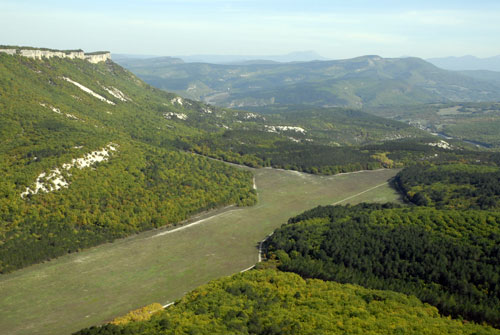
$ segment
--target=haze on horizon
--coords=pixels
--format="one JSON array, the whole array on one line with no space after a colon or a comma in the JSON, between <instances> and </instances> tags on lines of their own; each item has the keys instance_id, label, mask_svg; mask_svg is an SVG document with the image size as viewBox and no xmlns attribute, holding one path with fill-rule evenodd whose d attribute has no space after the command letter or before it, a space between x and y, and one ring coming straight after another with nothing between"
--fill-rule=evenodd
<instances>
[{"instance_id":1,"label":"haze on horizon","mask_svg":"<svg viewBox=\"0 0 500 335\"><path fill-rule=\"evenodd\" d=\"M54 0L39 1L29 0L6 1L0 0L0 44L13 45L23 45L61 49L81 48L87 51L108 50L114 53L160 55L195 55L199 54L236 55L280 55L303 50L314 50L322 56L332 59L348 58L370 54L376 54L385 57L415 56L424 58L471 55L482 57L500 55L500 26L497 22L500 15L500 2L491 0L480 0L475 2L446 0L438 2L426 0L415 2L391 0L372 1L360 0L346 1L242 0L113 0L104 2L89 0L85 2Z\"/></svg>"}]
</instances>

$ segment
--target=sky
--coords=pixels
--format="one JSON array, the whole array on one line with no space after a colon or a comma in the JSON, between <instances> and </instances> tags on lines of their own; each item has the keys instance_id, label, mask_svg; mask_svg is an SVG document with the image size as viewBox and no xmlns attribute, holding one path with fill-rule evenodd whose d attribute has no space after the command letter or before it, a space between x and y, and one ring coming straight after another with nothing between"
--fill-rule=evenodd
<instances>
[{"instance_id":1,"label":"sky","mask_svg":"<svg viewBox=\"0 0 500 335\"><path fill-rule=\"evenodd\" d=\"M26 0L0 0L0 45L17 45L65 49L83 49L87 51L109 50L113 53L139 54L165 56L208 54L227 55L279 55L297 51L312 50L329 59L341 59L371 54L386 57L414 56L423 58L470 55L485 57L500 55L500 0L457 1L351 0L305 0L122 0L118 1Z\"/></svg>"}]
</instances>

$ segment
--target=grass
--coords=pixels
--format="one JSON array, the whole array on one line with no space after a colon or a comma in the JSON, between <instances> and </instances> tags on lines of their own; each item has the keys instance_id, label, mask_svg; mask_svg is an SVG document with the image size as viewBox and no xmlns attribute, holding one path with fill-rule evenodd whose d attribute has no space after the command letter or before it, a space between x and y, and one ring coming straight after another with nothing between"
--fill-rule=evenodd
<instances>
[{"instance_id":1,"label":"grass","mask_svg":"<svg viewBox=\"0 0 500 335\"><path fill-rule=\"evenodd\" d=\"M398 194L386 184L354 197L352 196L381 184L395 175L398 170L382 170L326 177L308 175L290 171L267 169L255 170L259 201L255 207L222 209L218 213L210 212L193 219L195 221L219 214L195 226L169 234L152 237L166 230L150 231L125 239L77 253L68 255L46 263L37 265L0 277L0 328L3 334L68 334L82 328L108 321L133 309L155 302L165 304L179 298L184 294L200 285L218 277L232 274L255 264L257 260L257 245L263 238L286 221L290 217L315 206L331 204L350 197L346 202L355 203L362 201L399 201Z\"/></svg>"}]
</instances>

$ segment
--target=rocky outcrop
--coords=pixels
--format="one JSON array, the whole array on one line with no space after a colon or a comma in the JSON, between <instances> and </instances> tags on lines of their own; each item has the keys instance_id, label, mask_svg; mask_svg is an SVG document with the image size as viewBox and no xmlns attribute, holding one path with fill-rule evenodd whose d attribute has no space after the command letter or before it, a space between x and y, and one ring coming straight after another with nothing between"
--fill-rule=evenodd
<instances>
[{"instance_id":1,"label":"rocky outcrop","mask_svg":"<svg viewBox=\"0 0 500 335\"><path fill-rule=\"evenodd\" d=\"M5 53L11 55L12 55L16 54L16 50L14 49L0 49L0 53Z\"/></svg>"},{"instance_id":2,"label":"rocky outcrop","mask_svg":"<svg viewBox=\"0 0 500 335\"><path fill-rule=\"evenodd\" d=\"M43 50L33 49L19 49L18 54L25 57L38 59L54 57L76 59L74 58L84 59L85 56L83 51L71 51L69 52L59 51Z\"/></svg>"},{"instance_id":3,"label":"rocky outcrop","mask_svg":"<svg viewBox=\"0 0 500 335\"><path fill-rule=\"evenodd\" d=\"M47 58L57 57L62 58L77 59L81 59L86 60L92 63L104 62L112 58L110 52L102 52L84 53L83 50L73 50L65 51L45 49L24 48L20 47L18 48L14 47L12 48L0 48L0 53L5 53L11 55L18 55L30 58L38 59Z\"/></svg>"},{"instance_id":4,"label":"rocky outcrop","mask_svg":"<svg viewBox=\"0 0 500 335\"><path fill-rule=\"evenodd\" d=\"M104 53L99 53L85 54L85 59L90 62L93 63L105 62L106 61L111 59L111 54L108 52L102 52Z\"/></svg>"}]
</instances>

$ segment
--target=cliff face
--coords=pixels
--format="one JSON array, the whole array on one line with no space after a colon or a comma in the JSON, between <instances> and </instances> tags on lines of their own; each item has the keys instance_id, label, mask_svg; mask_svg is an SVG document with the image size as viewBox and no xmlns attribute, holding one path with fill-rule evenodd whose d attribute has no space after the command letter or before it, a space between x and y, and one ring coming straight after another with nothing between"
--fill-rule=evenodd
<instances>
[{"instance_id":1,"label":"cliff face","mask_svg":"<svg viewBox=\"0 0 500 335\"><path fill-rule=\"evenodd\" d=\"M37 59L57 57L63 58L78 59L83 59L88 61L92 63L97 63L106 61L112 58L111 57L110 52L99 52L86 54L82 50L64 51L55 50L37 49L10 48L0 48L0 53L5 53L11 55L19 55L25 57Z\"/></svg>"},{"instance_id":2,"label":"cliff face","mask_svg":"<svg viewBox=\"0 0 500 335\"><path fill-rule=\"evenodd\" d=\"M35 59L48 58L56 57L73 59L75 58L84 59L84 51L73 51L68 53L61 51L54 51L30 49L21 49L17 52L22 56L30 58L37 58Z\"/></svg>"},{"instance_id":3,"label":"cliff face","mask_svg":"<svg viewBox=\"0 0 500 335\"><path fill-rule=\"evenodd\" d=\"M0 49L0 53L5 53L10 55L14 55L16 54L16 50L14 49Z\"/></svg>"},{"instance_id":4,"label":"cliff face","mask_svg":"<svg viewBox=\"0 0 500 335\"><path fill-rule=\"evenodd\" d=\"M93 63L97 63L106 61L112 58L109 52L104 52L106 53L92 54L85 54L85 59L90 62Z\"/></svg>"}]
</instances>

